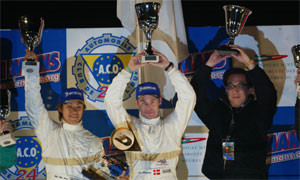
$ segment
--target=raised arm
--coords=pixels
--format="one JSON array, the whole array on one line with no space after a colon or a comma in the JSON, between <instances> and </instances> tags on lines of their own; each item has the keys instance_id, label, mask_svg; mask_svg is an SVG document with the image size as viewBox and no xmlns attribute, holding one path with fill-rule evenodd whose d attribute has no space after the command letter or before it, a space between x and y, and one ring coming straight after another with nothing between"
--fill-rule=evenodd
<instances>
[{"instance_id":1,"label":"raised arm","mask_svg":"<svg viewBox=\"0 0 300 180\"><path fill-rule=\"evenodd\" d=\"M217 93L218 89L217 88L211 79L211 74L213 67L222 61L223 61L230 56L226 56L222 57L217 51L214 51L208 60L205 65L201 66L192 80L191 83L196 93L197 97L197 103L196 101L195 111L199 117L209 129L210 125L208 120L208 116L215 112L213 112L216 101L211 98L208 97L208 91L210 91L209 93L217 92L211 96L216 96L219 94Z\"/></svg>"},{"instance_id":2,"label":"raised arm","mask_svg":"<svg viewBox=\"0 0 300 180\"><path fill-rule=\"evenodd\" d=\"M300 69L297 70L297 75L295 81L297 95L295 107L295 128L299 142L300 140L300 91L299 87L300 79Z\"/></svg>"},{"instance_id":3,"label":"raised arm","mask_svg":"<svg viewBox=\"0 0 300 180\"><path fill-rule=\"evenodd\" d=\"M190 119L195 106L196 100L196 95L191 85L184 75L178 70L178 69L174 68L172 70L168 72L168 75L170 79L172 84L174 87L178 97L178 101L176 103L174 113L171 114L171 116L177 116L175 117L170 117L170 118L173 122L174 127L179 137L181 138L187 126L188 122Z\"/></svg>"},{"instance_id":4,"label":"raised arm","mask_svg":"<svg viewBox=\"0 0 300 180\"><path fill-rule=\"evenodd\" d=\"M276 111L277 107L276 105L277 101L277 93L275 88L265 71L255 64L241 48L237 46L232 46L232 47L240 52L240 54L236 56L237 55L232 55L232 57L245 64L249 71L248 72L249 77L250 77L254 87L256 99L258 104L262 110L263 110L271 113L267 113L272 117L259 121L264 125L265 129L269 129L272 124L272 118Z\"/></svg>"},{"instance_id":5,"label":"raised arm","mask_svg":"<svg viewBox=\"0 0 300 180\"><path fill-rule=\"evenodd\" d=\"M160 59L159 62L155 63L150 63L150 64L163 68L167 73L176 92L178 97L178 102L177 100L174 112L169 115L165 120L169 120L170 122L176 130L176 131L173 132L176 133L179 138L181 138L187 125L192 113L193 112L196 101L196 96L194 91L192 87L187 79L178 69L174 68L173 64L169 62L169 60L162 54L156 50L154 48L154 53L158 55Z\"/></svg>"},{"instance_id":6,"label":"raised arm","mask_svg":"<svg viewBox=\"0 0 300 180\"><path fill-rule=\"evenodd\" d=\"M125 67L129 69L123 69L113 80L106 93L104 101L105 107L109 117L116 129L121 127L125 127L128 128L127 121L129 121L131 117L126 111L126 110L123 106L123 95L128 82L130 81L131 74L128 70L133 71L145 65L140 63L141 55L142 54L136 54L138 55L132 57L127 67Z\"/></svg>"},{"instance_id":7,"label":"raised arm","mask_svg":"<svg viewBox=\"0 0 300 180\"><path fill-rule=\"evenodd\" d=\"M232 54L231 56L242 63L249 69L248 73L253 83L253 84L255 91L256 98L260 104L264 104L262 105L273 109L276 108L277 97L277 93L275 88L265 71L255 64L253 60L251 60L248 56L240 47L232 45L231 47L234 49L238 50L241 54L237 55Z\"/></svg>"},{"instance_id":8,"label":"raised arm","mask_svg":"<svg viewBox=\"0 0 300 180\"><path fill-rule=\"evenodd\" d=\"M27 115L28 115L37 136L41 142L44 142L51 131L57 124L49 118L47 110L45 108L40 92L41 88L40 83L40 79L39 72L37 72L27 73L24 69L24 65L22 71L25 76L25 108ZM37 57L35 53L30 51L26 50L26 54L24 58L25 60L29 59L33 59L37 61Z\"/></svg>"}]
</instances>

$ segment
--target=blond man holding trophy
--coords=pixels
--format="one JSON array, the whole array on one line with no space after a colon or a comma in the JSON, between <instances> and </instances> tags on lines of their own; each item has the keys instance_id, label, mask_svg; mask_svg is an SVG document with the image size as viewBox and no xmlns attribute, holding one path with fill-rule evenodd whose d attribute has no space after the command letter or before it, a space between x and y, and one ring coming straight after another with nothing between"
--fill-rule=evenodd
<instances>
[{"instance_id":1,"label":"blond man holding trophy","mask_svg":"<svg viewBox=\"0 0 300 180\"><path fill-rule=\"evenodd\" d=\"M173 65L164 55L153 49L155 55L159 57L159 62L141 63L144 51L132 57L127 67L120 72L113 80L106 94L105 101L105 106L110 119L117 130L130 127L142 151L125 151L126 157L130 170L130 179L142 179L146 180L159 179L177 179L176 172L176 167L178 162L178 158L181 151L181 139L192 113L196 101L196 97L192 87L186 78L178 69L173 67ZM139 110L139 119L128 114L123 106L123 94L128 82L130 81L131 72L149 64L163 68L167 73L178 95L178 100L175 109L171 114L164 118L160 116L159 109L162 99L158 86L154 83L148 82L139 85L136 89L136 105ZM122 143L126 144L127 140Z\"/></svg>"},{"instance_id":2,"label":"blond man holding trophy","mask_svg":"<svg viewBox=\"0 0 300 180\"><path fill-rule=\"evenodd\" d=\"M195 92L184 75L162 54L156 50L151 45L151 35L158 24L158 16L160 4L156 2L147 2L143 3L139 3L135 5L139 26L144 31L146 38L146 49L131 58L128 64L113 80L106 93L104 102L109 117L116 129L111 138L113 144L118 148L125 151L126 159L130 169L130 179L141 180L164 179L173 180L177 179L176 168L181 150L181 139L193 111L196 100ZM163 102L158 85L152 82L147 82L140 84L136 87L136 105L139 111L139 118L129 115L123 105L123 95L128 82L130 82L131 72L149 64L160 67L166 71L178 96L178 100L175 108L173 112L164 118L160 116L159 106Z\"/></svg>"}]
</instances>

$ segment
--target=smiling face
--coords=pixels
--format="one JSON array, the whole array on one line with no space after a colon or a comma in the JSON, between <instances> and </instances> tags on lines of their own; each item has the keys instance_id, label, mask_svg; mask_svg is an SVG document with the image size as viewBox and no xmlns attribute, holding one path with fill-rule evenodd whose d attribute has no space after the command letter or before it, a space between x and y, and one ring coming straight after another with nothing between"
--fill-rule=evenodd
<instances>
[{"instance_id":1,"label":"smiling face","mask_svg":"<svg viewBox=\"0 0 300 180\"><path fill-rule=\"evenodd\" d=\"M80 122L82 118L84 110L84 104L77 100L72 100L68 102L68 103L60 105L58 107L59 112L61 113L63 118L67 123L72 124L76 124Z\"/></svg>"},{"instance_id":2,"label":"smiling face","mask_svg":"<svg viewBox=\"0 0 300 180\"><path fill-rule=\"evenodd\" d=\"M159 107L161 103L161 98L157 98L153 96L149 95L145 95L136 100L136 104L142 116L148 119L150 119L157 118L159 115Z\"/></svg>"},{"instance_id":3,"label":"smiling face","mask_svg":"<svg viewBox=\"0 0 300 180\"><path fill-rule=\"evenodd\" d=\"M229 76L227 80L227 85L225 89L229 100L232 107L241 107L241 105L243 105L248 97L249 93L249 88L248 88L246 79L245 75L241 74L233 74Z\"/></svg>"}]
</instances>

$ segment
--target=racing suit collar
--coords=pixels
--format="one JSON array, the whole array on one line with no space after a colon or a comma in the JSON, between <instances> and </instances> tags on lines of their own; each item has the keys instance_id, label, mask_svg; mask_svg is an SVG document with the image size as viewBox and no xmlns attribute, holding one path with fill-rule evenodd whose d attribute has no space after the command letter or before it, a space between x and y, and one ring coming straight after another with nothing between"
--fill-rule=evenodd
<instances>
[{"instance_id":1,"label":"racing suit collar","mask_svg":"<svg viewBox=\"0 0 300 180\"><path fill-rule=\"evenodd\" d=\"M67 123L62 117L63 127L66 131L67 130L73 131L82 130L82 120L78 123L74 125L72 124Z\"/></svg>"},{"instance_id":2,"label":"racing suit collar","mask_svg":"<svg viewBox=\"0 0 300 180\"><path fill-rule=\"evenodd\" d=\"M160 122L160 116L156 117L158 118L148 119L144 117L140 114L140 118L143 123L149 125L158 125Z\"/></svg>"}]
</instances>

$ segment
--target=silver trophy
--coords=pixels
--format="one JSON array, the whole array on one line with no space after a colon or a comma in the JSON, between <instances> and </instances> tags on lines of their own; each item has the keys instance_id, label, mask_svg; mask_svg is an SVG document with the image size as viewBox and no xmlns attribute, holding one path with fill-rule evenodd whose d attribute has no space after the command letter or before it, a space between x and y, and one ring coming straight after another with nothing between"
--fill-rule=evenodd
<instances>
[{"instance_id":1,"label":"silver trophy","mask_svg":"<svg viewBox=\"0 0 300 180\"><path fill-rule=\"evenodd\" d=\"M9 90L7 90L1 89L1 95L0 112L0 116L2 122L4 120L9 116L10 112L10 99L11 95ZM6 130L6 131L1 132L0 137L0 144L3 148L4 147L17 143L16 142L14 138L10 132Z\"/></svg>"},{"instance_id":2,"label":"silver trophy","mask_svg":"<svg viewBox=\"0 0 300 180\"><path fill-rule=\"evenodd\" d=\"M229 45L233 45L235 37L239 35L241 32L245 24L248 17L252 12L252 11L244 7L236 5L224 5L223 8L225 12L225 19L226 27L226 31L230 38ZM217 50L220 54L221 56L225 56L233 53L234 54L239 54L238 50L232 49L227 45L221 45Z\"/></svg>"},{"instance_id":3,"label":"silver trophy","mask_svg":"<svg viewBox=\"0 0 300 180\"><path fill-rule=\"evenodd\" d=\"M21 34L21 38L22 42L29 50L30 51L34 51L34 48L40 44L42 38L42 34L44 26L44 20L41 18L34 18L27 16L22 16L19 20L19 27ZM26 72L27 73L31 73L35 71L39 71L39 62L34 61L29 59L30 60L28 60L22 64L23 68Z\"/></svg>"},{"instance_id":4,"label":"silver trophy","mask_svg":"<svg viewBox=\"0 0 300 180\"><path fill-rule=\"evenodd\" d=\"M297 69L300 69L300 44L296 44L298 45L294 45L291 49L294 59L294 64ZM300 86L299 82L295 85L298 87L296 87L298 94L300 91Z\"/></svg>"},{"instance_id":5,"label":"silver trophy","mask_svg":"<svg viewBox=\"0 0 300 180\"><path fill-rule=\"evenodd\" d=\"M300 44L296 44L298 45L294 45L291 49L294 59L294 63L296 67L296 68L300 69Z\"/></svg>"},{"instance_id":6,"label":"silver trophy","mask_svg":"<svg viewBox=\"0 0 300 180\"><path fill-rule=\"evenodd\" d=\"M159 56L154 55L152 50L151 39L152 34L155 29L157 28L159 19L159 15L160 3L154 2L146 2L144 3L139 3L135 5L136 12L140 29L144 32L146 37L146 41L145 56L142 57L142 63L149 62L158 62L159 60Z\"/></svg>"}]
</instances>

